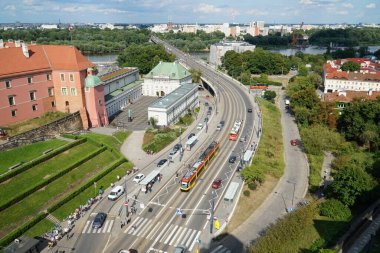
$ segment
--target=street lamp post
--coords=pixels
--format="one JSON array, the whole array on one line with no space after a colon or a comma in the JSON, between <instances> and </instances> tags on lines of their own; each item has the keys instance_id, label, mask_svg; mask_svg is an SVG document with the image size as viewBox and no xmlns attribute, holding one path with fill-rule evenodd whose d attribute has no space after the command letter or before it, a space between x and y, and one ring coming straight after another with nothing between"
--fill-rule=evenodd
<instances>
[{"instance_id":1,"label":"street lamp post","mask_svg":"<svg viewBox=\"0 0 380 253\"><path fill-rule=\"evenodd\" d=\"M215 206L214 200L214 196L215 192L213 190L212 192L211 208L210 217L210 234L214 233L213 232L213 228L214 214L214 204Z\"/></svg>"},{"instance_id":2,"label":"street lamp post","mask_svg":"<svg viewBox=\"0 0 380 253\"><path fill-rule=\"evenodd\" d=\"M282 198L285 209L286 212L287 210L287 208L285 200L283 194L278 192L274 192L277 194L280 194Z\"/></svg>"},{"instance_id":3,"label":"street lamp post","mask_svg":"<svg viewBox=\"0 0 380 253\"><path fill-rule=\"evenodd\" d=\"M125 197L125 201L126 213L126 217L130 216L129 215L128 208L128 202L127 191L126 176L124 176L124 181Z\"/></svg>"}]
</instances>

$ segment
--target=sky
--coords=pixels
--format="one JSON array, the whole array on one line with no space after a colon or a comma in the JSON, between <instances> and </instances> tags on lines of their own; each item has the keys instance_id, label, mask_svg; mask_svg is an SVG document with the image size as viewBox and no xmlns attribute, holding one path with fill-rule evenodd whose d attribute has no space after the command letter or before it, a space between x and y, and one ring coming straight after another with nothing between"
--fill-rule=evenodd
<instances>
[{"instance_id":1,"label":"sky","mask_svg":"<svg viewBox=\"0 0 380 253\"><path fill-rule=\"evenodd\" d=\"M14 1L0 0L0 23L12 23L18 21L24 23L69 23L166 23L169 19L174 23L245 23L255 21L263 21L273 24L283 23L299 24L303 22L307 24L330 23L380 23L380 0L207 0L86 0L20 0Z\"/></svg>"}]
</instances>

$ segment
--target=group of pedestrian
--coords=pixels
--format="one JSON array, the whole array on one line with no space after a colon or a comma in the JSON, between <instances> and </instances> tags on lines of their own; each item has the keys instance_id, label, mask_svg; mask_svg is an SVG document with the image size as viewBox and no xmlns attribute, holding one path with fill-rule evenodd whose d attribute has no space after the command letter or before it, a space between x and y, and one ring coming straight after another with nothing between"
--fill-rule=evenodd
<instances>
[{"instance_id":1,"label":"group of pedestrian","mask_svg":"<svg viewBox=\"0 0 380 253\"><path fill-rule=\"evenodd\" d=\"M146 153L149 155L153 155L155 153L151 150L147 150Z\"/></svg>"}]
</instances>

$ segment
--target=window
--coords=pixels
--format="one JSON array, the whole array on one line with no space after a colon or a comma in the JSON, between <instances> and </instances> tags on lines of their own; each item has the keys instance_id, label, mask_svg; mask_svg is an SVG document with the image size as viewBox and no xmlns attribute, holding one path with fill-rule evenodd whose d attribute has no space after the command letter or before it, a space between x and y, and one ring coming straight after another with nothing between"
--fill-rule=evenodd
<instances>
[{"instance_id":1,"label":"window","mask_svg":"<svg viewBox=\"0 0 380 253\"><path fill-rule=\"evenodd\" d=\"M85 92L89 92L90 90L90 88L89 87L85 87Z\"/></svg>"},{"instance_id":2,"label":"window","mask_svg":"<svg viewBox=\"0 0 380 253\"><path fill-rule=\"evenodd\" d=\"M98 101L99 105L102 105L102 100L99 99Z\"/></svg>"},{"instance_id":3,"label":"window","mask_svg":"<svg viewBox=\"0 0 380 253\"><path fill-rule=\"evenodd\" d=\"M61 81L65 81L65 74L61 73L60 76Z\"/></svg>"},{"instance_id":4,"label":"window","mask_svg":"<svg viewBox=\"0 0 380 253\"><path fill-rule=\"evenodd\" d=\"M15 100L15 96L10 96L8 97L9 103L10 106L14 106L16 104Z\"/></svg>"},{"instance_id":5,"label":"window","mask_svg":"<svg viewBox=\"0 0 380 253\"><path fill-rule=\"evenodd\" d=\"M33 78L29 76L27 79L28 80L28 84L31 84L33 82Z\"/></svg>"},{"instance_id":6,"label":"window","mask_svg":"<svg viewBox=\"0 0 380 253\"><path fill-rule=\"evenodd\" d=\"M67 96L67 88L66 87L62 87L61 89L62 95Z\"/></svg>"},{"instance_id":7,"label":"window","mask_svg":"<svg viewBox=\"0 0 380 253\"><path fill-rule=\"evenodd\" d=\"M49 96L53 96L54 94L54 88L53 87L49 87L48 90L48 94Z\"/></svg>"},{"instance_id":8,"label":"window","mask_svg":"<svg viewBox=\"0 0 380 253\"><path fill-rule=\"evenodd\" d=\"M70 74L70 82L74 82L74 75L72 74Z\"/></svg>"},{"instance_id":9,"label":"window","mask_svg":"<svg viewBox=\"0 0 380 253\"><path fill-rule=\"evenodd\" d=\"M56 105L55 101L52 101L51 104L52 107L56 107Z\"/></svg>"},{"instance_id":10,"label":"window","mask_svg":"<svg viewBox=\"0 0 380 253\"><path fill-rule=\"evenodd\" d=\"M71 97L72 96L77 96L76 88L70 88Z\"/></svg>"},{"instance_id":11,"label":"window","mask_svg":"<svg viewBox=\"0 0 380 253\"><path fill-rule=\"evenodd\" d=\"M36 99L36 91L30 91L29 94L30 92L30 97L31 101L37 100Z\"/></svg>"},{"instance_id":12,"label":"window","mask_svg":"<svg viewBox=\"0 0 380 253\"><path fill-rule=\"evenodd\" d=\"M12 110L11 113L12 117L16 117L16 114L17 110Z\"/></svg>"},{"instance_id":13,"label":"window","mask_svg":"<svg viewBox=\"0 0 380 253\"><path fill-rule=\"evenodd\" d=\"M5 83L5 85L7 89L11 88L11 81L10 80L6 80Z\"/></svg>"},{"instance_id":14,"label":"window","mask_svg":"<svg viewBox=\"0 0 380 253\"><path fill-rule=\"evenodd\" d=\"M33 104L35 105L32 105L32 109L33 111L37 111L37 104Z\"/></svg>"},{"instance_id":15,"label":"window","mask_svg":"<svg viewBox=\"0 0 380 253\"><path fill-rule=\"evenodd\" d=\"M47 79L48 80L52 80L51 75L52 74L48 74L46 75Z\"/></svg>"}]
</instances>

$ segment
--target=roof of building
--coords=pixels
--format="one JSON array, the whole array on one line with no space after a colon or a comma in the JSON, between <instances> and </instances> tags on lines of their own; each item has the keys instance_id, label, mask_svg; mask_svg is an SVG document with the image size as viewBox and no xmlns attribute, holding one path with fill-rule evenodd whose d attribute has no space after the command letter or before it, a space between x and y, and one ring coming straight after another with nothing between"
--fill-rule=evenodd
<instances>
[{"instance_id":1,"label":"roof of building","mask_svg":"<svg viewBox=\"0 0 380 253\"><path fill-rule=\"evenodd\" d=\"M88 75L85 79L85 87L90 88L95 87L102 84L102 82L100 78L98 76L94 75Z\"/></svg>"},{"instance_id":2,"label":"roof of building","mask_svg":"<svg viewBox=\"0 0 380 253\"><path fill-rule=\"evenodd\" d=\"M134 88L144 82L142 81L144 80L138 80L121 87L121 88L114 91L110 93L105 96L105 101L107 101L126 91L130 90Z\"/></svg>"},{"instance_id":3,"label":"roof of building","mask_svg":"<svg viewBox=\"0 0 380 253\"><path fill-rule=\"evenodd\" d=\"M16 240L18 240L17 242L15 241L11 243L11 244L4 248L4 252L7 253L22 253L29 252L29 250L35 247L39 242L39 240L32 238L31 238L27 236L23 235Z\"/></svg>"},{"instance_id":4,"label":"roof of building","mask_svg":"<svg viewBox=\"0 0 380 253\"><path fill-rule=\"evenodd\" d=\"M134 68L122 68L105 74L101 76L98 77L104 82L108 81L108 80L113 78L135 70Z\"/></svg>"},{"instance_id":5,"label":"roof of building","mask_svg":"<svg viewBox=\"0 0 380 253\"><path fill-rule=\"evenodd\" d=\"M87 58L80 53L79 50L72 46L60 45L28 45L29 59L23 53L22 47L18 47L4 48L0 49L0 59L8 59L0 61L0 77L14 76L18 75L35 73L52 70L64 70L79 71L95 65L86 59Z\"/></svg>"},{"instance_id":6,"label":"roof of building","mask_svg":"<svg viewBox=\"0 0 380 253\"><path fill-rule=\"evenodd\" d=\"M175 61L176 62L161 62L154 67L146 76L145 74L145 78L162 78L175 79L179 80L187 77L191 75L191 73L184 67L179 63Z\"/></svg>"},{"instance_id":7,"label":"roof of building","mask_svg":"<svg viewBox=\"0 0 380 253\"><path fill-rule=\"evenodd\" d=\"M166 109L168 108L181 98L187 94L193 89L198 87L198 85L194 84L183 84L178 88L173 91L166 96L161 98L153 103L149 105L149 108L159 108Z\"/></svg>"},{"instance_id":8,"label":"roof of building","mask_svg":"<svg viewBox=\"0 0 380 253\"><path fill-rule=\"evenodd\" d=\"M336 92L328 93L324 94L324 101L329 102L343 102L347 103L352 101L353 99L357 98L361 98L367 100L375 100L377 99L375 98L380 96L380 92L373 91L371 95L368 95L371 93L364 91L346 91L342 92Z\"/></svg>"}]
</instances>

